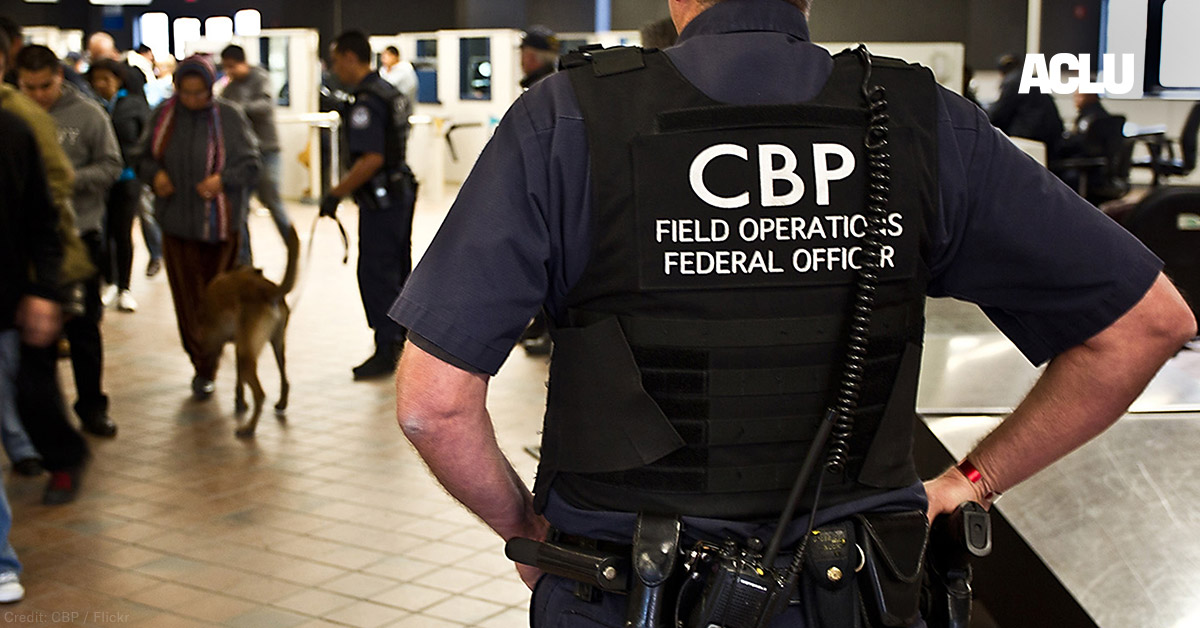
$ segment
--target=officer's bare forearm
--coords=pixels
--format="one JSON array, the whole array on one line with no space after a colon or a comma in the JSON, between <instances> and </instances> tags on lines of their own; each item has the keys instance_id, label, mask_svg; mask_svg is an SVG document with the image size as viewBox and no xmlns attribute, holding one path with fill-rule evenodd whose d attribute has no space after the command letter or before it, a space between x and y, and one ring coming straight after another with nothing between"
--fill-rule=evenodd
<instances>
[{"instance_id":1,"label":"officer's bare forearm","mask_svg":"<svg viewBox=\"0 0 1200 628\"><path fill-rule=\"evenodd\" d=\"M355 160L350 169L340 182L329 191L333 196L345 197L350 195L374 176L384 164L384 158L382 154L376 153L365 153Z\"/></svg>"},{"instance_id":2,"label":"officer's bare forearm","mask_svg":"<svg viewBox=\"0 0 1200 628\"><path fill-rule=\"evenodd\" d=\"M1166 361L1196 333L1196 323L1183 299L1165 277L1161 276L1137 305L1109 327L1086 342L1061 354L1050 363L1042 377L1013 414L975 448L968 457L983 475L979 492L1007 490L1077 448L1106 429L1124 413Z\"/></svg>"},{"instance_id":3,"label":"officer's bare forearm","mask_svg":"<svg viewBox=\"0 0 1200 628\"><path fill-rule=\"evenodd\" d=\"M545 533L545 522L533 512L531 494L498 447L490 417L486 409L487 377L460 370L410 344L405 349L397 371L397 417L402 430L443 486L455 497L506 540L515 536L542 538Z\"/></svg>"}]
</instances>

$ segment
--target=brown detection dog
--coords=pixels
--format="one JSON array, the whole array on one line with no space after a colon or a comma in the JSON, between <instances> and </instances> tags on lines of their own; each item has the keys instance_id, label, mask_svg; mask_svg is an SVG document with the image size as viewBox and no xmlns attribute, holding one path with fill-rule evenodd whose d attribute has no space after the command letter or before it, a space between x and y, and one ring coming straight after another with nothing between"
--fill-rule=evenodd
<instances>
[{"instance_id":1,"label":"brown detection dog","mask_svg":"<svg viewBox=\"0 0 1200 628\"><path fill-rule=\"evenodd\" d=\"M296 231L293 227L285 237L287 248L287 267L281 283L277 285L263 276L260 269L244 266L220 274L207 285L204 299L203 324L206 346L211 355L218 357L227 341L235 344L237 372L235 411L240 414L247 410L243 388L249 385L254 401L253 413L249 420L235 431L236 436L246 438L253 436L260 416L265 395L257 374L258 358L267 342L271 343L281 379L280 400L275 406L277 416L281 422L288 402L289 386L285 366L285 334L290 312L284 297L295 287L301 246Z\"/></svg>"}]
</instances>

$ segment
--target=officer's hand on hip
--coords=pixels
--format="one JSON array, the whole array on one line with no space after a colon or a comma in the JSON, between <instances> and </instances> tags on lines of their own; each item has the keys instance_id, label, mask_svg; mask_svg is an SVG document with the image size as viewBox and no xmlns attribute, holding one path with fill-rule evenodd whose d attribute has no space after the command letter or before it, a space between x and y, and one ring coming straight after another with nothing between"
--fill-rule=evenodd
<instances>
[{"instance_id":1,"label":"officer's hand on hip","mask_svg":"<svg viewBox=\"0 0 1200 628\"><path fill-rule=\"evenodd\" d=\"M319 216L324 217L336 218L337 209L342 198L328 194L326 194L321 200L320 205Z\"/></svg>"},{"instance_id":2,"label":"officer's hand on hip","mask_svg":"<svg viewBox=\"0 0 1200 628\"><path fill-rule=\"evenodd\" d=\"M549 523L542 515L535 515L528 512L522 524L522 528L516 536L541 542L546 540L550 527ZM532 590L544 572L536 567L519 563L514 564L522 581Z\"/></svg>"},{"instance_id":3,"label":"officer's hand on hip","mask_svg":"<svg viewBox=\"0 0 1200 628\"><path fill-rule=\"evenodd\" d=\"M984 504L985 502L979 492L979 485L971 483L956 467L952 467L936 478L924 484L929 503L928 518L931 523L937 517L943 514L951 514L962 503L972 501Z\"/></svg>"}]
</instances>

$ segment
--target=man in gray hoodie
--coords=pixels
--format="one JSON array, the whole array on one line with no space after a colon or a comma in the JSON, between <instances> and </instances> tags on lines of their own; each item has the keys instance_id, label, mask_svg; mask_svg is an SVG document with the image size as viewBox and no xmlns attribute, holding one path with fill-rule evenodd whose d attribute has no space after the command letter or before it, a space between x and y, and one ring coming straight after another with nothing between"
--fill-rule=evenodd
<instances>
[{"instance_id":1,"label":"man in gray hoodie","mask_svg":"<svg viewBox=\"0 0 1200 628\"><path fill-rule=\"evenodd\" d=\"M286 237L292 225L281 198L279 188L281 173L280 146L275 122L274 99L270 85L270 77L266 69L248 64L244 48L231 44L221 52L221 66L229 80L221 95L226 100L240 105L248 118L258 142L263 167L255 191L260 201L269 211L281 236ZM248 229L243 225L239 262L248 265L252 262ZM249 194L244 199L249 202Z\"/></svg>"},{"instance_id":2,"label":"man in gray hoodie","mask_svg":"<svg viewBox=\"0 0 1200 628\"><path fill-rule=\"evenodd\" d=\"M123 165L119 147L112 125L103 109L71 84L64 82L62 65L53 52L44 46L24 47L16 58L18 84L23 92L51 114L57 123L59 142L76 171L73 197L79 231L95 266L102 266L102 229L108 191L120 175ZM100 300L100 278L95 277L85 282L85 314L70 320L63 326L71 347L71 355L78 396L75 407L85 431L110 438L116 434L117 427L108 416L108 399L102 388L103 354L99 323L103 309Z\"/></svg>"}]
</instances>

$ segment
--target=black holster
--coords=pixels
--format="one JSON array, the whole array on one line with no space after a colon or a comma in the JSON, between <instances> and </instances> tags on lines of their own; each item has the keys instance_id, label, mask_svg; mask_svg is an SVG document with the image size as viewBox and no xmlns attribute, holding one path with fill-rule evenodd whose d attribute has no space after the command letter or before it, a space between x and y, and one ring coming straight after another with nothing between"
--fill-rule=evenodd
<instances>
[{"instance_id":1,"label":"black holster","mask_svg":"<svg viewBox=\"0 0 1200 628\"><path fill-rule=\"evenodd\" d=\"M858 540L863 552L864 565L858 576L863 606L870 625L876 627L906 627L916 622L920 617L922 570L929 533L927 514L919 510L893 513L868 513L855 516Z\"/></svg>"},{"instance_id":2,"label":"black holster","mask_svg":"<svg viewBox=\"0 0 1200 628\"><path fill-rule=\"evenodd\" d=\"M939 517L932 527L926 561L922 599L922 614L930 628L967 628L970 622L972 601L972 557L983 557L991 553L991 531L989 513L979 504L968 502L959 506L951 515Z\"/></svg>"},{"instance_id":3,"label":"black holster","mask_svg":"<svg viewBox=\"0 0 1200 628\"><path fill-rule=\"evenodd\" d=\"M632 573L625 624L626 628L659 628L667 625L666 601L668 594L668 582L675 571L679 549L681 526L679 517L639 513L632 551Z\"/></svg>"},{"instance_id":4,"label":"black holster","mask_svg":"<svg viewBox=\"0 0 1200 628\"><path fill-rule=\"evenodd\" d=\"M393 169L383 168L373 176L369 181L358 188L352 196L362 211L374 211L405 207L406 203L411 208L411 203L415 200L417 191L417 182L411 170L406 166Z\"/></svg>"}]
</instances>

